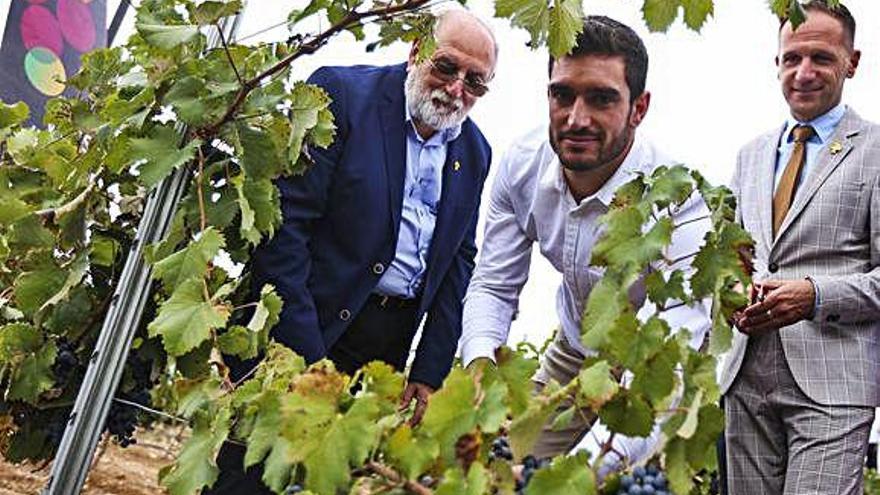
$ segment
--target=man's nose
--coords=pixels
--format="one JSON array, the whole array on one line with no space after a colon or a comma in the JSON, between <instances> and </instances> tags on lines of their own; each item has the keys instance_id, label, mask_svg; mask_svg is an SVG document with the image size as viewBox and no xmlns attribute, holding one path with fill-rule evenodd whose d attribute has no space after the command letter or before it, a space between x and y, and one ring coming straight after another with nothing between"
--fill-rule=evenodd
<instances>
[{"instance_id":1,"label":"man's nose","mask_svg":"<svg viewBox=\"0 0 880 495\"><path fill-rule=\"evenodd\" d=\"M572 105L568 118L568 126L575 129L588 128L591 122L591 112L587 104L582 97L577 97Z\"/></svg>"},{"instance_id":2,"label":"man's nose","mask_svg":"<svg viewBox=\"0 0 880 495\"><path fill-rule=\"evenodd\" d=\"M458 77L445 84L445 91L451 96L459 99L463 96L464 90L464 82L462 78Z\"/></svg>"},{"instance_id":3,"label":"man's nose","mask_svg":"<svg viewBox=\"0 0 880 495\"><path fill-rule=\"evenodd\" d=\"M798 81L807 81L813 79L815 76L815 69L810 58L805 56L800 62L796 68L795 75L795 79Z\"/></svg>"}]
</instances>

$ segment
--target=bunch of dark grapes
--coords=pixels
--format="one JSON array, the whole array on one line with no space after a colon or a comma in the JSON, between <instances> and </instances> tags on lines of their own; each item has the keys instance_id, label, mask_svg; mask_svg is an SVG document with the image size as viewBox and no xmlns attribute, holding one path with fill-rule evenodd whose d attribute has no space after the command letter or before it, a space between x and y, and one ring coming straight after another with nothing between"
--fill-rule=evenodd
<instances>
[{"instance_id":1,"label":"bunch of dark grapes","mask_svg":"<svg viewBox=\"0 0 880 495\"><path fill-rule=\"evenodd\" d=\"M620 482L620 489L616 495L672 495L668 488L667 481L663 472L653 465L646 466L648 467L639 466L635 467L631 475L628 474L621 477Z\"/></svg>"},{"instance_id":2,"label":"bunch of dark grapes","mask_svg":"<svg viewBox=\"0 0 880 495\"><path fill-rule=\"evenodd\" d=\"M56 383L60 385L64 385L73 373L79 364L73 345L62 337L57 343L57 354L52 369Z\"/></svg>"},{"instance_id":3,"label":"bunch of dark grapes","mask_svg":"<svg viewBox=\"0 0 880 495\"><path fill-rule=\"evenodd\" d=\"M496 459L503 459L509 461L513 461L513 454L509 444L508 439L504 436L499 436L492 442L489 454L489 460L490 462Z\"/></svg>"},{"instance_id":4,"label":"bunch of dark grapes","mask_svg":"<svg viewBox=\"0 0 880 495\"><path fill-rule=\"evenodd\" d=\"M111 406L108 415L105 427L108 432L115 437L118 444L122 447L126 447L137 442L133 436L137 423L137 410L132 406L125 404L114 402Z\"/></svg>"},{"instance_id":5,"label":"bunch of dark grapes","mask_svg":"<svg viewBox=\"0 0 880 495\"><path fill-rule=\"evenodd\" d=\"M531 455L527 455L523 460L523 469L521 474L521 478L517 480L515 488L517 495L522 495L527 487L535 472L549 465L552 461L548 458L538 459Z\"/></svg>"}]
</instances>

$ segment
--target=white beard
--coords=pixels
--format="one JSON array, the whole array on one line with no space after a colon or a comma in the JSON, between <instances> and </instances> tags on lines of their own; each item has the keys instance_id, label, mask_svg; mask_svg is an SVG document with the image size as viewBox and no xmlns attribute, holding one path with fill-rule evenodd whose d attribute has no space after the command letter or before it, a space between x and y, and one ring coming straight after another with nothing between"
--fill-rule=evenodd
<instances>
[{"instance_id":1,"label":"white beard","mask_svg":"<svg viewBox=\"0 0 880 495\"><path fill-rule=\"evenodd\" d=\"M467 111L461 98L452 97L441 88L430 90L425 83L427 75L428 68L424 65L410 68L405 83L405 92L408 108L411 118L435 130L442 130L455 127L461 124L467 116ZM447 105L439 106L433 100L437 100Z\"/></svg>"}]
</instances>

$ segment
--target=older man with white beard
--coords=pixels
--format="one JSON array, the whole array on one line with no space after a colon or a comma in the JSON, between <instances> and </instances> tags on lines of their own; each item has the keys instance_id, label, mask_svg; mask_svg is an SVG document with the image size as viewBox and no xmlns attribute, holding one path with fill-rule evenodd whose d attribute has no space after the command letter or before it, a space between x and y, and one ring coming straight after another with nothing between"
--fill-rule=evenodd
<instances>
[{"instance_id":1,"label":"older man with white beard","mask_svg":"<svg viewBox=\"0 0 880 495\"><path fill-rule=\"evenodd\" d=\"M419 44L413 45L407 65L386 66L322 67L308 79L330 94L337 129L335 141L328 149L309 149L315 165L304 174L279 181L284 222L278 233L253 255L252 276L255 295L265 283L274 285L286 303L272 336L312 362L327 357L340 369L350 374L372 360L382 360L403 371L417 327L427 317L401 404L415 403L413 421L419 421L428 398L449 372L461 331L462 301L472 273L476 249L474 239L480 196L492 155L488 144L467 113L485 92L494 72L497 50L494 37L485 24L466 11L456 10L439 15L435 28L436 51L419 63ZM219 461L222 473L212 493L270 493L262 484L259 466L242 473L243 450L229 445ZM240 363L232 369L243 376L255 363Z\"/></svg>"}]
</instances>

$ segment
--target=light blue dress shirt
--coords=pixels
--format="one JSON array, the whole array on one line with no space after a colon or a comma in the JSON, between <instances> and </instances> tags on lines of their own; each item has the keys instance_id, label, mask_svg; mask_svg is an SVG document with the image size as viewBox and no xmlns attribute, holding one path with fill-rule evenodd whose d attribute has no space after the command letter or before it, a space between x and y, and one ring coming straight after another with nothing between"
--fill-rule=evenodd
<instances>
[{"instance_id":1,"label":"light blue dress shirt","mask_svg":"<svg viewBox=\"0 0 880 495\"><path fill-rule=\"evenodd\" d=\"M406 115L406 136L407 156L401 219L394 260L386 269L374 292L379 294L411 299L419 296L426 270L427 259L434 231L438 209L442 191L442 171L447 155L447 144L459 136L461 129L460 125L437 132L426 141L419 135L412 120L407 106Z\"/></svg>"},{"instance_id":2,"label":"light blue dress shirt","mask_svg":"<svg viewBox=\"0 0 880 495\"><path fill-rule=\"evenodd\" d=\"M798 185L814 169L818 154L827 144L833 135L846 110L846 104L840 103L828 112L808 122L801 122L791 117L788 120L779 145L774 180L774 191L775 191L794 148L794 137L792 131L798 125L807 125L813 127L815 134L806 142L806 158L798 179Z\"/></svg>"}]
</instances>

